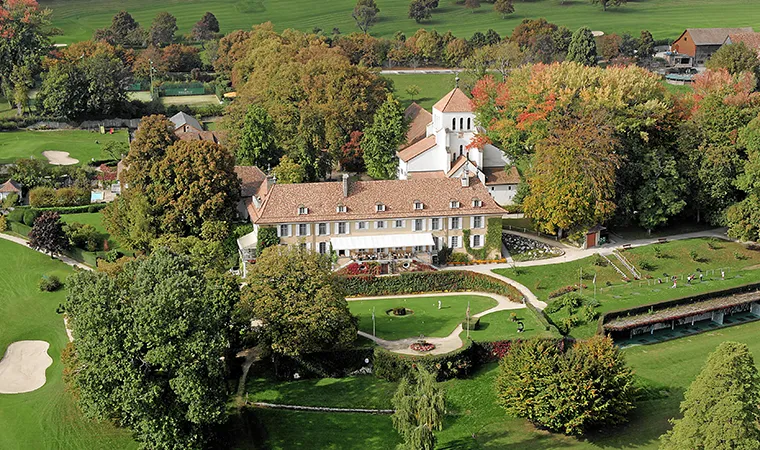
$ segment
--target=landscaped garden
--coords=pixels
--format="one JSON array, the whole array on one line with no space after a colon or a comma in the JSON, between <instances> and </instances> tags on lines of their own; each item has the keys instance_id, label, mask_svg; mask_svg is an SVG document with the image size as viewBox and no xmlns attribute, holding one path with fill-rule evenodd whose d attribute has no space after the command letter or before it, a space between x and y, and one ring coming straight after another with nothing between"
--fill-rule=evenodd
<instances>
[{"instance_id":1,"label":"landscaped garden","mask_svg":"<svg viewBox=\"0 0 760 450\"><path fill-rule=\"evenodd\" d=\"M395 340L416 337L423 335L427 337L444 337L450 334L458 324L464 321L466 317L466 310L469 303L471 314L476 314L496 306L497 302L489 297L463 294L451 296L411 297L401 297L390 299L349 301L349 310L359 318L359 329L371 334L373 330L372 320L373 308L375 312L377 337L388 340ZM441 310L437 308L439 299L442 304ZM403 314L399 314L401 309L405 309Z\"/></svg>"},{"instance_id":2,"label":"landscaped garden","mask_svg":"<svg viewBox=\"0 0 760 450\"><path fill-rule=\"evenodd\" d=\"M487 342L511 339L526 339L536 337L542 338L557 337L556 332L547 331L544 326L536 317L534 312L526 307L521 309L498 311L481 317L476 328L470 330L470 339L479 342ZM463 340L466 340L467 332L465 327L459 337ZM518 332L518 323L522 323L524 328L522 332Z\"/></svg>"},{"instance_id":3,"label":"landscaped garden","mask_svg":"<svg viewBox=\"0 0 760 450\"><path fill-rule=\"evenodd\" d=\"M525 261L545 259L560 256L565 253L559 248L537 240L514 234L508 233L502 233L502 242L514 261Z\"/></svg>"},{"instance_id":4,"label":"landscaped garden","mask_svg":"<svg viewBox=\"0 0 760 450\"><path fill-rule=\"evenodd\" d=\"M593 309L600 314L609 311L633 307L666 300L720 290L760 281L760 270L756 267L760 261L760 252L747 249L743 245L733 242L703 238L676 241L639 247L623 252L624 257L636 266L644 278L636 281L631 273L627 281L603 258L594 256L575 261L541 266L498 269L495 272L524 284L540 299L550 303L547 312L552 321L559 325L567 318L576 313L573 307L553 310L551 303L557 301L565 293L572 291L581 292L581 284L584 296L590 298L595 297L599 305ZM580 338L587 337L596 332L597 325L596 320L586 320L581 323L570 324L571 336ZM703 281L696 280L689 284L685 278L690 274L699 275L699 268L704 275ZM610 260L622 270L626 270L615 257L609 256ZM672 289L671 276L678 276L677 288ZM596 294L594 295L593 277L596 277ZM725 270L725 279L721 278L720 270Z\"/></svg>"},{"instance_id":5,"label":"landscaped garden","mask_svg":"<svg viewBox=\"0 0 760 450\"><path fill-rule=\"evenodd\" d=\"M498 369L497 364L487 364L468 379L456 379L443 382L447 395L447 412L443 430L437 433L440 448L464 449L497 448L545 449L549 448L586 449L618 449L622 448L655 449L659 447L659 437L670 428L669 419L678 416L678 408L685 390L700 371L708 355L722 342L728 340L746 343L757 358L760 353L760 343L756 338L760 324L755 322L664 343L629 348L623 351L641 389L641 399L636 402L637 407L628 424L614 430L591 433L583 440L537 429L526 421L509 417L496 403L494 384ZM364 443L372 448L394 448L399 439L392 429L390 416L262 410L258 416L269 432L269 444L278 449L295 449L311 445L321 448L351 449ZM289 404L363 408L390 408L390 396L397 384L366 376L338 379L306 380L279 383L258 379L249 380L250 401L263 401ZM336 435L349 435L349 439L334 439Z\"/></svg>"},{"instance_id":6,"label":"landscaped garden","mask_svg":"<svg viewBox=\"0 0 760 450\"><path fill-rule=\"evenodd\" d=\"M41 154L45 151L55 151L68 152L70 157L78 160L80 164L85 164L92 159L108 159L111 155L104 154L102 150L105 144L109 142L127 142L127 135L125 131L117 131L112 134L103 134L82 130L61 130L57 131L16 131L0 132L0 164L11 163L20 158L32 158L48 160Z\"/></svg>"},{"instance_id":7,"label":"landscaped garden","mask_svg":"<svg viewBox=\"0 0 760 450\"><path fill-rule=\"evenodd\" d=\"M64 448L71 449L101 449L106 448L123 449L138 448L128 431L84 419L65 388L62 376L61 352L68 341L65 333L62 316L55 311L65 300L66 293L65 288L56 292L40 292L38 285L41 277L55 275L64 281L72 271L68 266L47 256L17 244L0 239L0 314L0 354L4 353L9 344L22 340L41 340L50 343L48 353L54 362L46 371L47 383L41 388L30 393L8 395L0 394L0 421L3 425L3 431L0 435L0 448L7 449L25 448L44 449Z\"/></svg>"}]
</instances>

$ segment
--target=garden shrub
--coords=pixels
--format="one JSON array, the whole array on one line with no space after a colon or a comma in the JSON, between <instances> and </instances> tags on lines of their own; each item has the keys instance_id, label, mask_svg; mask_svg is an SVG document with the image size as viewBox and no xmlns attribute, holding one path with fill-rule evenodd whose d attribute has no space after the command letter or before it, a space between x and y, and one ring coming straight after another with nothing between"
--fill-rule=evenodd
<instances>
[{"instance_id":1,"label":"garden shrub","mask_svg":"<svg viewBox=\"0 0 760 450\"><path fill-rule=\"evenodd\" d=\"M274 362L273 367L276 378L283 380L293 380L297 372L299 378L337 378L346 376L365 367L369 367L373 359L373 348L354 348L350 349L303 354L298 356L288 356L277 353L272 354Z\"/></svg>"},{"instance_id":2,"label":"garden shrub","mask_svg":"<svg viewBox=\"0 0 760 450\"><path fill-rule=\"evenodd\" d=\"M16 193L9 193L3 201L2 206L5 208L10 208L14 206L18 203L19 199L19 195Z\"/></svg>"},{"instance_id":3,"label":"garden shrub","mask_svg":"<svg viewBox=\"0 0 760 450\"><path fill-rule=\"evenodd\" d=\"M4 232L7 231L8 226L6 216L2 215L0 215L0 232Z\"/></svg>"},{"instance_id":4,"label":"garden shrub","mask_svg":"<svg viewBox=\"0 0 760 450\"><path fill-rule=\"evenodd\" d=\"M550 293L549 292L548 298L550 299L562 296L571 292L577 291L580 288L576 285L570 285L558 289ZM585 284L581 286L585 289L588 287Z\"/></svg>"},{"instance_id":5,"label":"garden shrub","mask_svg":"<svg viewBox=\"0 0 760 450\"><path fill-rule=\"evenodd\" d=\"M447 262L452 263L466 263L471 261L471 259L469 255L465 253L457 252L453 252L447 257Z\"/></svg>"},{"instance_id":6,"label":"garden shrub","mask_svg":"<svg viewBox=\"0 0 760 450\"><path fill-rule=\"evenodd\" d=\"M479 291L493 293L505 296L515 301L521 301L522 295L512 286L487 275L468 271L437 271L433 272L417 272L403 273L399 275L378 277L372 276L352 276L334 275L334 280L337 285L348 296L377 296L441 292Z\"/></svg>"},{"instance_id":7,"label":"garden shrub","mask_svg":"<svg viewBox=\"0 0 760 450\"><path fill-rule=\"evenodd\" d=\"M474 367L475 346L471 340L460 349L443 355L433 355L417 356L394 353L376 346L374 352L374 367L373 372L378 378L390 381L397 381L406 376L417 366L421 366L433 374L437 381L444 381L449 379L466 377L471 373Z\"/></svg>"},{"instance_id":8,"label":"garden shrub","mask_svg":"<svg viewBox=\"0 0 760 450\"><path fill-rule=\"evenodd\" d=\"M640 262L640 268L645 271L652 271L656 270L656 266L653 264L645 260Z\"/></svg>"},{"instance_id":9,"label":"garden shrub","mask_svg":"<svg viewBox=\"0 0 760 450\"><path fill-rule=\"evenodd\" d=\"M29 192L29 202L30 206L35 207L45 207L52 206L56 205L55 189L50 187L41 186L33 188Z\"/></svg>"},{"instance_id":10,"label":"garden shrub","mask_svg":"<svg viewBox=\"0 0 760 450\"><path fill-rule=\"evenodd\" d=\"M105 237L93 226L89 224L75 223L66 223L63 227L64 232L69 240L70 245L84 249L90 252L94 252L102 249L102 245Z\"/></svg>"},{"instance_id":11,"label":"garden shrub","mask_svg":"<svg viewBox=\"0 0 760 450\"><path fill-rule=\"evenodd\" d=\"M99 210L97 206L95 205L88 205L87 208L87 212L90 213L95 213Z\"/></svg>"},{"instance_id":12,"label":"garden shrub","mask_svg":"<svg viewBox=\"0 0 760 450\"><path fill-rule=\"evenodd\" d=\"M51 292L56 291L62 287L62 283L58 277L54 275L49 276L43 276L39 283L39 289L42 291Z\"/></svg>"},{"instance_id":13,"label":"garden shrub","mask_svg":"<svg viewBox=\"0 0 760 450\"><path fill-rule=\"evenodd\" d=\"M23 211L23 223L28 226L33 226L34 222L41 213L36 210L32 209L28 209Z\"/></svg>"},{"instance_id":14,"label":"garden shrub","mask_svg":"<svg viewBox=\"0 0 760 450\"><path fill-rule=\"evenodd\" d=\"M90 204L90 192L85 189L79 189L71 187L56 189L41 186L33 189L29 192L29 198L30 206L34 208L61 207L80 206Z\"/></svg>"},{"instance_id":15,"label":"garden shrub","mask_svg":"<svg viewBox=\"0 0 760 450\"><path fill-rule=\"evenodd\" d=\"M601 267L607 267L609 263L605 258L598 254L595 255L594 265Z\"/></svg>"}]
</instances>

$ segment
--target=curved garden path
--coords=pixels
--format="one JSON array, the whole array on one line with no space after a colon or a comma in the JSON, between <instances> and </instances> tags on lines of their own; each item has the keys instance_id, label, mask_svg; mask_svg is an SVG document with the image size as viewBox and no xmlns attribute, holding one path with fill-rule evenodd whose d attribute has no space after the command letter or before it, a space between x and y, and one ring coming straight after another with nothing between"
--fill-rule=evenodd
<instances>
[{"instance_id":1,"label":"curved garden path","mask_svg":"<svg viewBox=\"0 0 760 450\"><path fill-rule=\"evenodd\" d=\"M455 296L460 296L464 294L489 297L497 301L497 305L480 313L475 314L471 317L478 318L497 311L521 309L526 307L521 303L517 303L504 296L496 294L476 291L465 291L461 292L436 293L422 294L347 298L346 301L380 300L398 298L440 297ZM433 350L424 354L444 354L463 347L463 342L459 336L463 330L461 322L447 337L425 337L426 341L437 346ZM397 353L412 355L421 355L423 354L412 350L408 347L419 339L416 337L397 340L385 340L362 331L358 331L359 335L371 340L384 349Z\"/></svg>"}]
</instances>

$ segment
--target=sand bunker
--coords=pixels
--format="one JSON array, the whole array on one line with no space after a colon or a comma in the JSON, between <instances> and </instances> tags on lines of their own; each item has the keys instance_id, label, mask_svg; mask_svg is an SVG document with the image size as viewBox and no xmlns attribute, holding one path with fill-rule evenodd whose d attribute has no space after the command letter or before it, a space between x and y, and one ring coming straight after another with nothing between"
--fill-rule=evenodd
<instances>
[{"instance_id":1,"label":"sand bunker","mask_svg":"<svg viewBox=\"0 0 760 450\"><path fill-rule=\"evenodd\" d=\"M30 392L41 388L46 382L46 369L54 362L47 352L49 345L46 341L18 341L9 345L3 358L0 362L0 394L12 394Z\"/></svg>"},{"instance_id":2,"label":"sand bunker","mask_svg":"<svg viewBox=\"0 0 760 450\"><path fill-rule=\"evenodd\" d=\"M70 157L68 152L56 151L43 151L42 154L45 158L47 158L50 164L55 165L73 165L79 163L79 160Z\"/></svg>"}]
</instances>

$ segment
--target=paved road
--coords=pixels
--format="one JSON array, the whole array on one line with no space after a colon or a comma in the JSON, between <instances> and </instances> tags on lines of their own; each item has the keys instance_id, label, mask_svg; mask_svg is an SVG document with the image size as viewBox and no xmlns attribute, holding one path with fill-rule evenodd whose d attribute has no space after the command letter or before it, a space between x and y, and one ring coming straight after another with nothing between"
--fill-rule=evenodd
<instances>
[{"instance_id":1,"label":"paved road","mask_svg":"<svg viewBox=\"0 0 760 450\"><path fill-rule=\"evenodd\" d=\"M437 297L458 296L463 294L484 296L492 298L497 301L497 306L477 314L472 315L475 319L498 311L509 310L513 310L525 308L523 304L514 302L507 297L491 293L481 292L472 292L468 291L466 292L421 294L372 297L365 297L347 298L348 301L377 300L399 298L432 297ZM447 337L425 337L426 341L435 345L435 349L423 354L445 354L462 347L463 343L459 336L463 330L461 322ZM412 350L408 347L419 339L415 337L397 340L385 340L371 335L370 334L359 330L359 335L371 340L383 348L396 353L412 355L424 355L420 353Z\"/></svg>"}]
</instances>

